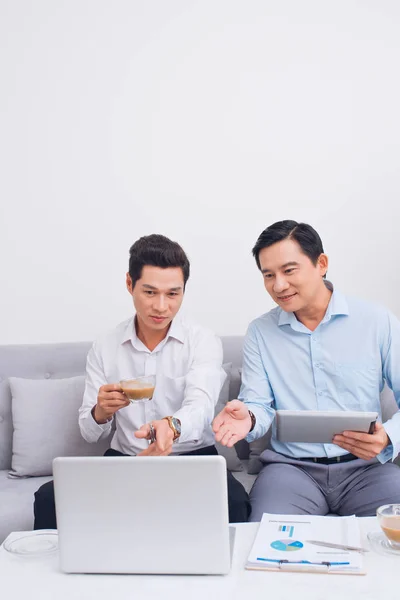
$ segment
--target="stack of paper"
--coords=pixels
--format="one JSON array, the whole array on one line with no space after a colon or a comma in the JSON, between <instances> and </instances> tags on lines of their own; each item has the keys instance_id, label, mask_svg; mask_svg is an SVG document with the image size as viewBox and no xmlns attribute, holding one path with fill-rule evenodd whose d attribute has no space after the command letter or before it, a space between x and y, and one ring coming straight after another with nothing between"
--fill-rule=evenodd
<instances>
[{"instance_id":1,"label":"stack of paper","mask_svg":"<svg viewBox=\"0 0 400 600\"><path fill-rule=\"evenodd\" d=\"M309 543L309 540L327 542L356 547L361 547L361 539L359 527L356 517L333 517L298 515L281 515L265 513L262 518L257 534L246 565L247 569L309 571L333 573L364 574L363 567L363 558L361 553L353 551L323 547Z\"/></svg>"}]
</instances>

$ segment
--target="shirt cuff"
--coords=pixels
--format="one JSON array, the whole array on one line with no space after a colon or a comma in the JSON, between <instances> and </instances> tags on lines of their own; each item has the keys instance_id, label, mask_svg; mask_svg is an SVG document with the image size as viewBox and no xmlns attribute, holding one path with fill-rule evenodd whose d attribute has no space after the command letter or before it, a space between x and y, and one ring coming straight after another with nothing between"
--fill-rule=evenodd
<instances>
[{"instance_id":1,"label":"shirt cuff","mask_svg":"<svg viewBox=\"0 0 400 600\"><path fill-rule=\"evenodd\" d=\"M92 437L99 437L103 433L111 430L112 424L112 418L104 424L100 424L96 422L93 416L91 410L83 420L82 418L83 427L88 434Z\"/></svg>"},{"instance_id":2,"label":"shirt cuff","mask_svg":"<svg viewBox=\"0 0 400 600\"><path fill-rule=\"evenodd\" d=\"M250 410L254 414L256 421L254 429L248 433L245 439L249 443L265 435L271 426L272 420L266 415L265 411L258 406L253 404L250 402L244 402L248 410Z\"/></svg>"},{"instance_id":3,"label":"shirt cuff","mask_svg":"<svg viewBox=\"0 0 400 600\"><path fill-rule=\"evenodd\" d=\"M175 412L172 416L180 420L181 424L181 434L174 443L178 445L181 443L192 442L196 442L200 439L201 435L201 431L197 428L193 428L191 420L187 415L186 411L182 410Z\"/></svg>"},{"instance_id":4,"label":"shirt cuff","mask_svg":"<svg viewBox=\"0 0 400 600\"><path fill-rule=\"evenodd\" d=\"M376 456L380 463L384 464L390 460L394 460L395 456L393 456L393 448L392 444L390 444Z\"/></svg>"},{"instance_id":5,"label":"shirt cuff","mask_svg":"<svg viewBox=\"0 0 400 600\"><path fill-rule=\"evenodd\" d=\"M386 462L389 460L394 460L398 455L400 451L400 440L398 440L398 423L395 423L390 420L382 424L389 438L389 444L377 457L380 462ZM380 460L382 456L383 460Z\"/></svg>"}]
</instances>

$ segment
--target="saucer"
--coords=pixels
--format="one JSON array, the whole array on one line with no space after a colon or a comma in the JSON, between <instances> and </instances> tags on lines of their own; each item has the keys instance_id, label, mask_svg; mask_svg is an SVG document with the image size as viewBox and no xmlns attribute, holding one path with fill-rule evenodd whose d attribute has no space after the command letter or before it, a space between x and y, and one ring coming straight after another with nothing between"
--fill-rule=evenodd
<instances>
[{"instance_id":1,"label":"saucer","mask_svg":"<svg viewBox=\"0 0 400 600\"><path fill-rule=\"evenodd\" d=\"M50 555L58 550L58 533L54 530L39 530L31 533L25 533L19 537L15 537L9 540L5 540L3 544L4 549L12 554L29 557L34 557Z\"/></svg>"},{"instance_id":2,"label":"saucer","mask_svg":"<svg viewBox=\"0 0 400 600\"><path fill-rule=\"evenodd\" d=\"M400 556L400 549L398 550L394 549L389 543L386 537L383 532L368 532L367 537L373 550L379 554L386 555L395 555Z\"/></svg>"}]
</instances>

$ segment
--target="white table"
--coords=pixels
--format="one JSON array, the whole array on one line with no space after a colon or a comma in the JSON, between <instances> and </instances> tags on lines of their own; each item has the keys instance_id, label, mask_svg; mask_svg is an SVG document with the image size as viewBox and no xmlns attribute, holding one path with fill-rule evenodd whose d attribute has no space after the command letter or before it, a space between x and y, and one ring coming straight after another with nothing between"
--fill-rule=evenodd
<instances>
[{"instance_id":1,"label":"white table","mask_svg":"<svg viewBox=\"0 0 400 600\"><path fill-rule=\"evenodd\" d=\"M127 599L160 600L215 600L331 600L359 599L364 600L400 600L400 557L379 555L371 551L366 555L365 562L367 572L366 576L246 571L244 566L259 524L251 524L238 524L231 573L226 576L188 576L78 575L64 574L59 571L57 554L41 559L29 559L11 555L0 547L0 598L36 600L123 600ZM365 547L370 547L365 535L368 531L380 529L375 518L360 519ZM21 535L15 532L13 536Z\"/></svg>"}]
</instances>

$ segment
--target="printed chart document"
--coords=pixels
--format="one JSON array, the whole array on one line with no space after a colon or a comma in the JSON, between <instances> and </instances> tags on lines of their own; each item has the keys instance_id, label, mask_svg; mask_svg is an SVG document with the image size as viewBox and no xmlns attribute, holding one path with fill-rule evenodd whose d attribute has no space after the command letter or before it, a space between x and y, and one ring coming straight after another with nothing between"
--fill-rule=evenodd
<instances>
[{"instance_id":1,"label":"printed chart document","mask_svg":"<svg viewBox=\"0 0 400 600\"><path fill-rule=\"evenodd\" d=\"M345 517L334 517L299 515L283 515L264 513L252 548L246 565L247 569L320 572L327 573L358 574L365 574L363 567L363 555L358 552L324 547L311 544L307 540L314 540L356 547L361 547L361 539L358 521L355 516Z\"/></svg>"}]
</instances>

